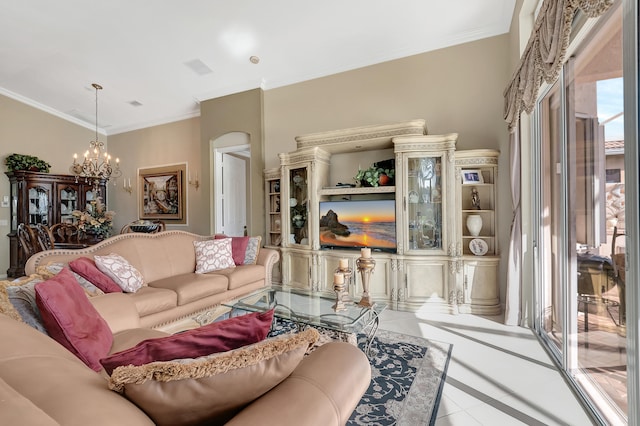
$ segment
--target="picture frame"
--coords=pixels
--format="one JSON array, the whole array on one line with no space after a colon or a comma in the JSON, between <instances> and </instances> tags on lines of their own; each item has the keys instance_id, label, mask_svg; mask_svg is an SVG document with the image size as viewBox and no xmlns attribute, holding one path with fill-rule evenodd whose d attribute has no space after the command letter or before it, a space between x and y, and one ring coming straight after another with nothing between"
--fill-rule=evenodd
<instances>
[{"instance_id":1,"label":"picture frame","mask_svg":"<svg viewBox=\"0 0 640 426\"><path fill-rule=\"evenodd\" d=\"M169 221L173 223L186 223L186 194L185 185L186 163L138 169L139 192L139 218L144 219Z\"/></svg>"},{"instance_id":2,"label":"picture frame","mask_svg":"<svg viewBox=\"0 0 640 426\"><path fill-rule=\"evenodd\" d=\"M484 179L480 170L467 170L461 170L462 180L462 184L480 184L484 183Z\"/></svg>"}]
</instances>

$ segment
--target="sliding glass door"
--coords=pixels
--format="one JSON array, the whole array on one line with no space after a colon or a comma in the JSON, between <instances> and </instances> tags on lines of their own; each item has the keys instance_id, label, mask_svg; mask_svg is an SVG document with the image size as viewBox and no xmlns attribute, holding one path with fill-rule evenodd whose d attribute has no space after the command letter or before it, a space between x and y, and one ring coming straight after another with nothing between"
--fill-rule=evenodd
<instances>
[{"instance_id":1,"label":"sliding glass door","mask_svg":"<svg viewBox=\"0 0 640 426\"><path fill-rule=\"evenodd\" d=\"M538 264L536 271L537 328L552 353L578 389L608 423L615 424L625 423L627 416L627 357L624 247L625 235L625 142L623 128L622 9L619 5L608 12L581 42L565 65L560 79L542 95L535 114L537 150L536 169L539 188L535 197L538 220L537 229Z\"/></svg>"}]
</instances>

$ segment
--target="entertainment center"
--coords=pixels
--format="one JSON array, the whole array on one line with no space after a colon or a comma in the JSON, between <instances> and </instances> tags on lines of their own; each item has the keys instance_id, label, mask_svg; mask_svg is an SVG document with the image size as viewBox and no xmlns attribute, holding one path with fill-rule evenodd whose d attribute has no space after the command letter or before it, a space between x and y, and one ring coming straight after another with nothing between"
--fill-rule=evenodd
<instances>
[{"instance_id":1,"label":"entertainment center","mask_svg":"<svg viewBox=\"0 0 640 426\"><path fill-rule=\"evenodd\" d=\"M494 315L501 312L498 277L499 250L497 235L497 165L499 152L494 150L476 150L456 151L457 134L427 135L424 119L318 133L296 137L297 150L279 154L280 168L265 171L267 222L266 246L279 248L281 255L280 279L283 286L327 293L333 293L333 274L341 258L354 270L362 247L371 247L376 266L370 281L370 293L373 300L386 303L392 310L454 312ZM355 175L372 164L395 165L391 179L384 180L395 185L353 186ZM355 273L348 289L353 298L362 293L361 278Z\"/></svg>"}]
</instances>

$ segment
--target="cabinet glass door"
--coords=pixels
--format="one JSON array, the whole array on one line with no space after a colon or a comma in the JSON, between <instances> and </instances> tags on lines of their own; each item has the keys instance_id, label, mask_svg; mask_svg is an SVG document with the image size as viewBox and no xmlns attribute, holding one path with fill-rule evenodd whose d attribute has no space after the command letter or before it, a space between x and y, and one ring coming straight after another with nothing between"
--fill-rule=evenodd
<instances>
[{"instance_id":1,"label":"cabinet glass door","mask_svg":"<svg viewBox=\"0 0 640 426\"><path fill-rule=\"evenodd\" d=\"M11 232L16 232L18 225L18 185L17 181L12 180L11 183Z\"/></svg>"},{"instance_id":2,"label":"cabinet glass door","mask_svg":"<svg viewBox=\"0 0 640 426\"><path fill-rule=\"evenodd\" d=\"M291 169L289 173L289 192L290 197L289 201L290 215L290 243L308 245L308 203L307 168L298 168L296 169Z\"/></svg>"},{"instance_id":3,"label":"cabinet glass door","mask_svg":"<svg viewBox=\"0 0 640 426\"><path fill-rule=\"evenodd\" d=\"M442 206L442 157L431 156L433 157L408 157L407 172L407 192L406 196L407 202L408 250L442 250L442 235L443 223Z\"/></svg>"},{"instance_id":4,"label":"cabinet glass door","mask_svg":"<svg viewBox=\"0 0 640 426\"><path fill-rule=\"evenodd\" d=\"M96 201L99 195L100 194L95 194L95 192L89 186L89 189L86 189L85 196L85 202L86 200L85 209L86 211L91 212L93 211L93 207L94 203L92 203L92 201Z\"/></svg>"},{"instance_id":5,"label":"cabinet glass door","mask_svg":"<svg viewBox=\"0 0 640 426\"><path fill-rule=\"evenodd\" d=\"M35 185L28 187L28 197L29 225L38 225L36 224L50 225L50 201L51 187L46 185Z\"/></svg>"},{"instance_id":6,"label":"cabinet glass door","mask_svg":"<svg viewBox=\"0 0 640 426\"><path fill-rule=\"evenodd\" d=\"M78 186L66 185L58 188L59 211L61 223L74 223L76 220L72 213L75 210L80 210L78 207Z\"/></svg>"}]
</instances>

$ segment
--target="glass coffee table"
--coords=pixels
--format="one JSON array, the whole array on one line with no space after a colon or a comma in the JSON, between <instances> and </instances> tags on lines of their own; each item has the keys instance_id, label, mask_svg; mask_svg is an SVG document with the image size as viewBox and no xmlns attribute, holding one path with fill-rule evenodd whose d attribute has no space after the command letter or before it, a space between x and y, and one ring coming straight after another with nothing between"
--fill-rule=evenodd
<instances>
[{"instance_id":1,"label":"glass coffee table","mask_svg":"<svg viewBox=\"0 0 640 426\"><path fill-rule=\"evenodd\" d=\"M232 316L235 310L241 310L253 312L264 312L274 308L274 317L292 321L300 329L310 326L331 331L340 334L346 335L362 333L366 336L365 354L369 355L370 347L379 325L379 315L386 309L387 305L383 303L376 303L372 306L361 306L353 302L345 302L346 310L336 312L333 307L337 298L319 293L314 293L298 289L282 288L278 286L272 286L258 291L250 295L222 304L232 309Z\"/></svg>"}]
</instances>

